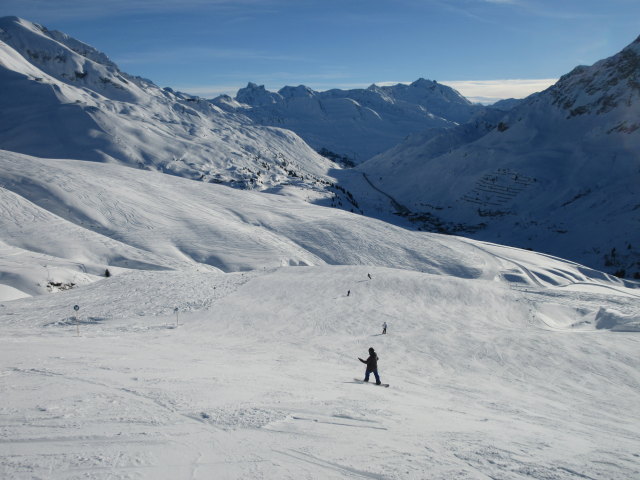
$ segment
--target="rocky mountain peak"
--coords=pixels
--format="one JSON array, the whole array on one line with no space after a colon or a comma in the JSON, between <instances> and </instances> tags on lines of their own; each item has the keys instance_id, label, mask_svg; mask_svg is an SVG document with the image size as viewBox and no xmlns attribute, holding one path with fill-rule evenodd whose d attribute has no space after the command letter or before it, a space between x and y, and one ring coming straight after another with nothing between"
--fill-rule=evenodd
<instances>
[{"instance_id":1,"label":"rocky mountain peak","mask_svg":"<svg viewBox=\"0 0 640 480\"><path fill-rule=\"evenodd\" d=\"M236 99L238 102L252 106L261 106L275 104L282 100L281 95L277 93L268 91L264 85L258 85L252 82L248 82L247 87L241 89L237 91Z\"/></svg>"},{"instance_id":2,"label":"rocky mountain peak","mask_svg":"<svg viewBox=\"0 0 640 480\"><path fill-rule=\"evenodd\" d=\"M2 17L0 21L0 41L22 57L31 65L36 67L43 73L57 80L90 89L108 98L134 102L140 95L139 89L152 82L125 74L102 52L61 32L50 30L42 26L17 17Z\"/></svg>"},{"instance_id":3,"label":"rocky mountain peak","mask_svg":"<svg viewBox=\"0 0 640 480\"><path fill-rule=\"evenodd\" d=\"M417 88L423 88L432 90L436 88L438 84L436 81L429 80L421 77L415 81L410 84L410 86Z\"/></svg>"},{"instance_id":4,"label":"rocky mountain peak","mask_svg":"<svg viewBox=\"0 0 640 480\"><path fill-rule=\"evenodd\" d=\"M605 114L619 107L630 107L637 102L640 97L640 36L635 41L618 53L591 66L578 66L562 77L550 90L553 100L553 104L568 111L568 118L577 117L589 114Z\"/></svg>"},{"instance_id":5,"label":"rocky mountain peak","mask_svg":"<svg viewBox=\"0 0 640 480\"><path fill-rule=\"evenodd\" d=\"M315 96L315 92L311 89L303 85L300 85L296 87L286 86L279 90L278 92L282 97L287 98L310 98Z\"/></svg>"}]
</instances>

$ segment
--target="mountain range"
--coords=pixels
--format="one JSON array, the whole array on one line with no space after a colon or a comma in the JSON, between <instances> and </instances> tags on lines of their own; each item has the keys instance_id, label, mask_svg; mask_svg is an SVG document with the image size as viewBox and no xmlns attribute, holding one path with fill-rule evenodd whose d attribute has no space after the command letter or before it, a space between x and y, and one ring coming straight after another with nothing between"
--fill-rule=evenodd
<instances>
[{"instance_id":1,"label":"mountain range","mask_svg":"<svg viewBox=\"0 0 640 480\"><path fill-rule=\"evenodd\" d=\"M406 208L405 213L424 229L463 234L479 239L514 245L577 260L620 275L640 276L640 97L640 38L617 54L590 66L578 66L547 90L530 96L507 113L488 115L456 127L419 133L358 167L374 184Z\"/></svg>"},{"instance_id":2,"label":"mountain range","mask_svg":"<svg viewBox=\"0 0 640 480\"><path fill-rule=\"evenodd\" d=\"M60 32L14 17L0 18L0 78L3 88L0 104L3 114L0 120L0 149L49 158L69 158L106 162L115 162L134 167L153 170L193 179L245 188L265 189L291 183L324 184L330 182L325 174L333 163L317 154L292 132L282 129L259 126L245 117L226 113L205 100L156 86L151 81L124 73L103 53Z\"/></svg>"},{"instance_id":3,"label":"mountain range","mask_svg":"<svg viewBox=\"0 0 640 480\"><path fill-rule=\"evenodd\" d=\"M640 149L640 118L638 114L639 50L638 39L621 52L592 66L578 66L547 90L518 101L507 100L490 107L472 104L455 90L424 78L407 85L317 92L305 86L285 87L275 93L251 83L233 98L224 95L211 101L224 110L242 113L261 125L280 125L295 131L317 151L364 174L370 185L387 196L393 209L418 228L518 246L583 262L621 276L640 277L640 170L637 153ZM339 183L361 196L362 188L343 175ZM382 209L360 200L361 210L374 215Z\"/></svg>"},{"instance_id":4,"label":"mountain range","mask_svg":"<svg viewBox=\"0 0 640 480\"><path fill-rule=\"evenodd\" d=\"M316 150L351 163L360 163L394 146L408 135L430 128L454 126L467 121L486 107L472 103L451 87L421 78L408 85L378 86L374 84L365 89L315 91L303 85L295 87L287 86L276 92L267 91L265 87L251 83L239 90L234 98L225 95L213 99L212 103L227 111L242 113L259 124L283 127L295 132Z\"/></svg>"},{"instance_id":5,"label":"mountain range","mask_svg":"<svg viewBox=\"0 0 640 480\"><path fill-rule=\"evenodd\" d=\"M4 89L0 101L0 149L42 158L61 158L105 162L239 188L295 196L309 202L362 213L414 229L464 235L476 239L526 248L566 258L628 278L640 275L640 207L638 89L638 40L613 57L589 67L577 67L548 90L494 109L471 103L453 89L421 78L411 84L316 92L304 86L286 87L275 93L251 83L234 97L219 97L211 101L157 86L151 81L123 73L105 54L67 35L15 17L0 18L0 80Z\"/></svg>"}]
</instances>

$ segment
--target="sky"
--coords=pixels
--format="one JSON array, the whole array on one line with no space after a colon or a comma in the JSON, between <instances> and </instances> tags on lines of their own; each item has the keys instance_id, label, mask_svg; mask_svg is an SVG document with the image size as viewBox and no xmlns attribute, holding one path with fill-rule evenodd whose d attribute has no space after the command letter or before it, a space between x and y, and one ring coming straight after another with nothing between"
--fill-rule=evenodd
<instances>
[{"instance_id":1,"label":"sky","mask_svg":"<svg viewBox=\"0 0 640 480\"><path fill-rule=\"evenodd\" d=\"M125 72L150 79L158 85L210 98L223 93L233 95L250 81L275 91L286 85L306 85L318 91L333 88L364 88L374 83L381 85L411 82L422 77L452 86L473 100L486 103L502 98L520 98L545 88L579 64L591 64L616 53L640 35L640 0L97 0L0 0L0 16L14 15L66 33L106 53Z\"/></svg>"}]
</instances>

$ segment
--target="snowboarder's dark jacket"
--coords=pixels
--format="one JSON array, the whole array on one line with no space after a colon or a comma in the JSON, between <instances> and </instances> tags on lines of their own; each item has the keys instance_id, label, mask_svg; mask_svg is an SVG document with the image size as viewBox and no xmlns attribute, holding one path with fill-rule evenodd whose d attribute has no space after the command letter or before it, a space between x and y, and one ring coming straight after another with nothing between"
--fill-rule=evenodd
<instances>
[{"instance_id":1,"label":"snowboarder's dark jacket","mask_svg":"<svg viewBox=\"0 0 640 480\"><path fill-rule=\"evenodd\" d=\"M369 356L366 361L360 358L359 359L361 362L366 364L367 366L367 371L376 371L377 369L377 362L378 358L377 354L374 352L369 355Z\"/></svg>"}]
</instances>

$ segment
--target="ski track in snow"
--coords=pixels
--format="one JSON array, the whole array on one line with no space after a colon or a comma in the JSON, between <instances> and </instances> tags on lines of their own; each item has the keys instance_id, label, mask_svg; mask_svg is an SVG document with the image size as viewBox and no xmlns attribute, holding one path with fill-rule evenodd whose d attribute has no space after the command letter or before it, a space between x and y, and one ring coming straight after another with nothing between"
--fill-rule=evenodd
<instances>
[{"instance_id":1,"label":"ski track in snow","mask_svg":"<svg viewBox=\"0 0 640 480\"><path fill-rule=\"evenodd\" d=\"M511 290L503 285L374 267L324 267L274 269L239 273L134 272L63 293L2 303L0 316L4 331L1 350L0 473L7 478L356 478L390 479L449 478L538 479L633 478L640 469L637 404L640 387L637 354L639 337L633 333L552 331L535 318L535 310L552 299L567 306L582 307L584 294L540 287L536 293ZM348 380L362 369L356 358L374 344L380 356L381 379L393 385L388 389L368 388ZM83 305L81 312L95 309L101 321L82 324L77 338L75 323L62 321L75 301ZM588 295L595 305L614 300L616 308L638 309L635 298ZM172 306L182 295L185 299L177 328ZM389 322L389 335L378 335L382 317ZM353 293L347 298L340 285L350 285Z\"/></svg>"}]
</instances>

